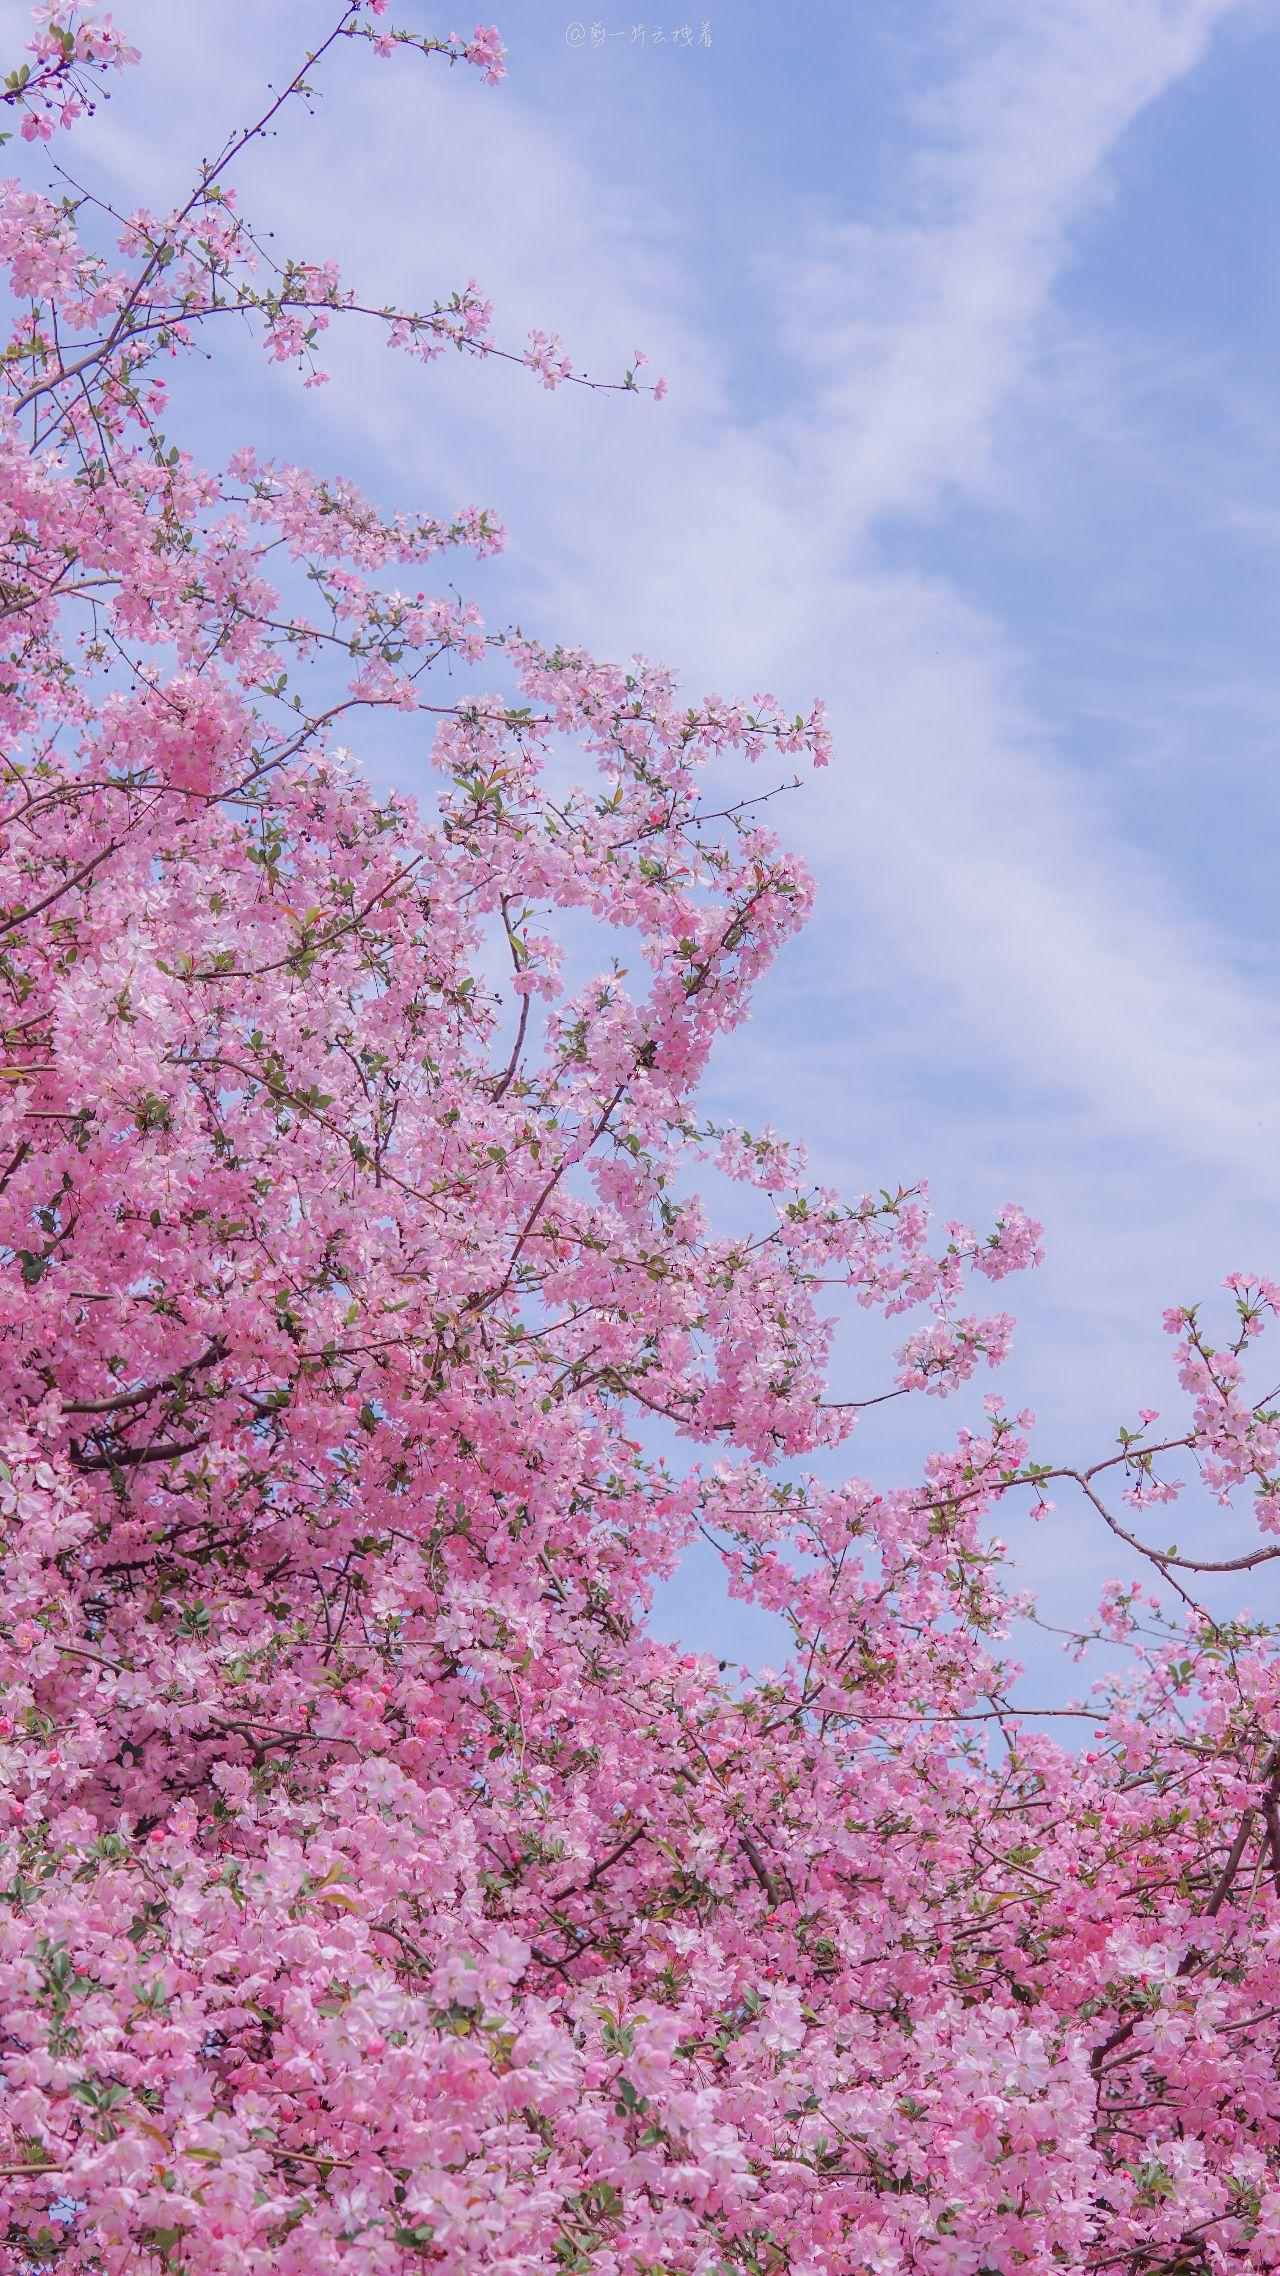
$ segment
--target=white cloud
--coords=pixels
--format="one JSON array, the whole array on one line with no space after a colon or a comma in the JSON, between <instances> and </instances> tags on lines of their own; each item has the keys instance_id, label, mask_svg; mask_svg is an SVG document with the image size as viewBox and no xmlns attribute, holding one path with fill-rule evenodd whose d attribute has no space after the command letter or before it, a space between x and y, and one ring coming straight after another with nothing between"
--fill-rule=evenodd
<instances>
[{"instance_id":1,"label":"white cloud","mask_svg":"<svg viewBox=\"0 0 1280 2276\"><path fill-rule=\"evenodd\" d=\"M920 101L898 212L827 227L797 271L784 319L814 374L813 391L766 422L742 420L697 317L692 285L650 248L664 236L611 185L600 186L519 107L450 111L451 91L430 110L430 140L411 160L410 209L439 215L463 184L462 212L445 225L517 313L549 306L589 347L669 334L678 394L659 422L630 406L538 402L517 386L449 404L444 458L474 448L476 405L497 411L479 447L521 502L513 519L538 533L538 553L517 552L522 609L613 651L632 642L675 657L695 679L825 693L841 738L842 762L798 813L831 904L851 904L851 940L874 928L992 1059L1088 1108L1099 1124L1268 1188L1280 1113L1276 1018L1240 975L1230 944L1180 908L1142 848L1117 837L1104 795L1085 786L1020 695L1020 660L1001 631L949 584L885 562L881 528L985 482L1079 220L1105 196L1107 158L1134 116L1195 64L1233 0L1144 1L1125 7L1070 3L966 13L963 60L945 88ZM360 367L365 386L342 401L391 454L435 474L408 424L409 389ZM369 189L376 200L402 162L406 140L392 134ZM373 209L357 199L346 219L353 241L367 240Z\"/></svg>"}]
</instances>

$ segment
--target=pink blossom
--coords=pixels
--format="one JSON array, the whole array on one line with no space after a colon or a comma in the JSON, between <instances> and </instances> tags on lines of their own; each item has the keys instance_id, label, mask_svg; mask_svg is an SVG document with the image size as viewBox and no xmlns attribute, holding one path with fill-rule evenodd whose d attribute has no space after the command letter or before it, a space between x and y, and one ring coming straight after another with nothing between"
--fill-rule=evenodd
<instances>
[{"instance_id":1,"label":"pink blossom","mask_svg":"<svg viewBox=\"0 0 1280 2276\"><path fill-rule=\"evenodd\" d=\"M465 49L466 60L480 69L489 84L496 85L505 77L505 47L496 26L478 26Z\"/></svg>"}]
</instances>

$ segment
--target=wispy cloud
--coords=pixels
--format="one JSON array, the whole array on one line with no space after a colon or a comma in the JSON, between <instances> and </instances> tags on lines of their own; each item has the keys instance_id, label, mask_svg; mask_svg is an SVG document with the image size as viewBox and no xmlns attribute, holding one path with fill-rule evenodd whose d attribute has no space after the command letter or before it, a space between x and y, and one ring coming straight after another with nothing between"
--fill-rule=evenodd
<instances>
[{"instance_id":1,"label":"wispy cloud","mask_svg":"<svg viewBox=\"0 0 1280 2276\"><path fill-rule=\"evenodd\" d=\"M789 692L821 688L833 708L843 759L800 816L850 950L870 931L894 938L901 961L991 1061L1088 1109L1100 1127L1187 1152L1235 1177L1267 1185L1280 1117L1276 1019L1240 969L1229 942L1180 906L1142 846L1118 833L1105 795L1082 780L1024 693L1023 660L1005 627L966 597L962 582L916 566L900 528L997 482L1003 427L1035 372L1037 341L1081 222L1107 195L1109 158L1135 117L1194 67L1234 0L1145 0L1126 8L1071 4L965 11L945 81L919 97L905 123L902 177L889 210L822 223L795 252L776 321L811 377L797 397L750 421L736 413L723 353L697 322L697 280L672 260L669 231L579 164L521 105L462 113L437 104L412 167L411 212L446 217L433 249L465 245L513 311L554 306L591 349L654 336L676 370L677 399L659 421L496 389L479 459L519 498L514 524L537 529L540 551L515 555L521 609L615 649L630 640L675 656L696 679L780 680ZM341 402L390 455L437 480L437 450L417 443L404 391L356 369ZM353 243L369 242L382 166L346 216ZM452 465L477 445L451 404L440 455ZM832 987L836 959L819 928L814 950ZM390 135L385 168L400 165L408 135Z\"/></svg>"}]
</instances>

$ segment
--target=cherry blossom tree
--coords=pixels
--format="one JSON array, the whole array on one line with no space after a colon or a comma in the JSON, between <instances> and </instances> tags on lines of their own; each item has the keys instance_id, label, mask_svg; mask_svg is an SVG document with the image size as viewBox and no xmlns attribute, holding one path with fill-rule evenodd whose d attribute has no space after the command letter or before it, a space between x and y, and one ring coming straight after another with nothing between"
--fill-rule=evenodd
<instances>
[{"instance_id":1,"label":"cherry blossom tree","mask_svg":"<svg viewBox=\"0 0 1280 2276\"><path fill-rule=\"evenodd\" d=\"M858 1414L829 1384L832 1307L845 1300L900 1326L896 1374L861 1397L947 1395L1002 1359L1012 1324L980 1290L1037 1260L1039 1229L1013 1206L984 1234L933 1220L919 1188L841 1199L777 1136L714 1128L697 1102L710 1051L809 910L811 882L762 812L775 778L829 757L821 712L683 696L665 672L483 627L475 607L417 584L502 540L489 512L449 501L386 515L353 486L242 448L210 470L164 431L168 374L236 329L312 384L331 322L377 326L393 353L518 361L542 384L587 384L553 334L506 345L474 283L423 309L373 307L311 248L283 258L240 212L236 163L359 40L406 66L502 72L502 42L395 28L381 0L337 1L327 32L170 212L120 214L66 171L48 191L49 138L85 118L131 48L78 5L48 7L2 95L30 181L4 184L0 242L12 308L0 416L0 983L0 1529L0 2225L16 2272L678 2276L1208 2270L1280 2267L1280 1662L1272 1629L1216 1613L1201 1591L1280 1555L1280 1425L1249 1364L1280 1289L1237 1277L1225 1348L1193 1310L1169 1315L1186 1414L1161 1434L1150 1412L1089 1467L1047 1464L994 1393L907 1484L864 1483L840 1458ZM1004 1503L1048 1513L1053 1480L1073 1498L1054 1522L1109 1527L1124 1567L1098 1613L1113 1667L1087 1711L1015 1707L1012 1640L1026 1608L992 1523ZM794 1640L785 1668L754 1678L655 1640L651 1592L697 1536L715 1543L736 1594L779 1615ZM1163 1542L1179 1470L1220 1498L1254 1497L1257 1545L1216 1564ZM430 728L433 797L378 797L352 754L375 709ZM734 1232L699 1192L741 1189Z\"/></svg>"}]
</instances>

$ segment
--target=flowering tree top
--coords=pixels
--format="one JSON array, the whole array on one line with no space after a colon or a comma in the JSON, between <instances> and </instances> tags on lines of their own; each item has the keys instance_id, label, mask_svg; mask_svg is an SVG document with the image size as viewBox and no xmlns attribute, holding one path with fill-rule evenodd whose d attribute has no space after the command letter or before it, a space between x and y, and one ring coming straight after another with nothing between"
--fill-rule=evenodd
<instances>
[{"instance_id":1,"label":"flowering tree top","mask_svg":"<svg viewBox=\"0 0 1280 2276\"><path fill-rule=\"evenodd\" d=\"M1280 1670L1270 1627L1223 1618L1199 1592L1277 1557L1280 1421L1248 1370L1280 1290L1237 1276L1225 1349L1190 1309L1169 1314L1188 1414L1161 1434L1150 1411L1086 1466L1033 1459L1030 1426L994 1393L909 1482L826 1482L865 1402L952 1394L1003 1358L1012 1326L986 1289L1037 1261L1040 1228L1012 1205L984 1232L934 1220L917 1185L846 1198L812 1186L797 1148L708 1122L697 1096L710 1053L809 910L812 883L763 814L778 781L830 756L821 711L682 694L666 672L487 627L434 569L502 542L489 510L444 499L387 514L353 486L241 448L211 469L161 430L172 366L237 328L312 385L327 325L363 321L416 359L509 357L547 385L583 379L553 333L507 347L473 282L422 308L376 307L311 248L279 257L239 209L236 161L356 38L386 56L503 75L498 34L427 36L353 0L171 211L118 213L78 182L3 185L0 236L13 320L0 369L0 1001L0 1533L1 2224L14 2271L637 2276L1199 2270L1280 2267ZM990 1523L1006 1501L1048 1513L1055 1478L1124 1556L1097 1622L1124 1660L1087 1709L1015 1707L1010 1631L1026 1607ZM650 1593L696 1536L715 1543L735 1592L782 1617L794 1641L784 1669L751 1679L654 1640ZM133 51L108 18L44 7L27 59L3 86L18 158L40 168ZM1215 1564L1156 1537L1180 1467L1221 1497L1254 1496L1257 1544ZM830 1392L830 1309L839 1293L899 1326L895 1376L846 1401ZM430 742L432 796L376 798L357 761L365 716L381 709ZM726 1231L699 1191L712 1173L741 1187L752 1229ZM589 979L569 977L584 927L597 943Z\"/></svg>"}]
</instances>

